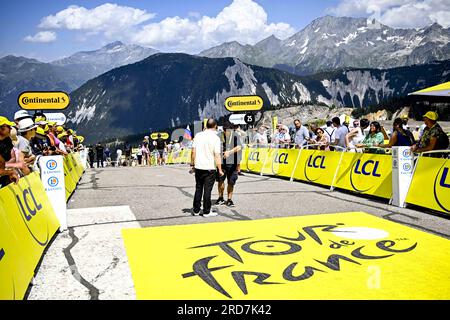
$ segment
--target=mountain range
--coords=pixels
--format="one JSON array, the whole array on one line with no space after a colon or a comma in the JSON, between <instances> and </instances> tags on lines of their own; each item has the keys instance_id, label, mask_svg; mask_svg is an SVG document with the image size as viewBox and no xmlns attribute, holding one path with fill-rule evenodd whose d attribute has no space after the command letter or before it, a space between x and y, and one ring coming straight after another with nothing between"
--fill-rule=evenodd
<instances>
[{"instance_id":1,"label":"mountain range","mask_svg":"<svg viewBox=\"0 0 450 320\"><path fill-rule=\"evenodd\" d=\"M136 63L117 68L89 81L71 94L72 107L68 115L68 122L82 134L88 137L90 142L128 135L156 128L174 127L209 117L219 118L228 114L223 104L227 97L237 95L260 95L264 101L264 110L281 108L289 105L310 104L318 104L337 107L346 106L361 108L394 97L403 96L410 92L435 84L450 80L450 60L422 65L383 70L375 69L346 69L322 73L311 76L299 76L279 70L246 64L235 58L210 58L180 54L165 54L159 53Z\"/></svg>"},{"instance_id":2,"label":"mountain range","mask_svg":"<svg viewBox=\"0 0 450 320\"><path fill-rule=\"evenodd\" d=\"M34 59L9 55L0 59L0 109L6 116L11 117L18 108L17 99L21 92L26 91L59 91L70 92L79 87L88 80L114 68L127 64L139 61L157 52L156 50L135 45L127 45L120 42L115 42L105 46L98 50L75 53L69 57L48 63L44 63Z\"/></svg>"},{"instance_id":3,"label":"mountain range","mask_svg":"<svg viewBox=\"0 0 450 320\"><path fill-rule=\"evenodd\" d=\"M375 20L358 18L325 16L315 20L302 30L284 40L272 36L252 45L242 45L237 42L228 42L201 52L200 56L215 58L222 57L236 57L246 63L268 67L274 67L300 75L305 75L347 67L362 68L376 68L383 69L431 62L437 60L443 60L450 59L450 28L444 28L436 23L425 28L417 29L395 29L384 25Z\"/></svg>"},{"instance_id":4,"label":"mountain range","mask_svg":"<svg viewBox=\"0 0 450 320\"><path fill-rule=\"evenodd\" d=\"M10 117L18 110L17 98L22 91L46 91L59 90L71 93L71 106L65 111L71 125L94 140L110 138L144 131L153 128L173 127L209 116L220 117L227 113L223 107L224 100L230 95L257 94L264 98L266 108L274 109L299 104L317 104L339 107L344 106L363 109L389 99L404 96L410 92L450 80L450 30L436 24L420 29L393 29L374 20L326 16L315 20L302 30L285 40L271 36L253 45L242 45L237 42L226 43L204 51L197 55L159 53L154 49L114 42L94 51L78 52L66 58L47 63L23 57L7 56L0 59L0 114Z\"/></svg>"}]
</instances>

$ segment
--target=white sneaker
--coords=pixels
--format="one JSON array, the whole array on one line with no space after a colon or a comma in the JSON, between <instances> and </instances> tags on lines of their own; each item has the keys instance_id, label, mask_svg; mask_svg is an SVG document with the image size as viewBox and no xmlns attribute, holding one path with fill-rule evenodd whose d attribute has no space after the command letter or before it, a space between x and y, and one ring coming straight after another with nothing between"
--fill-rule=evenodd
<instances>
[{"instance_id":1,"label":"white sneaker","mask_svg":"<svg viewBox=\"0 0 450 320\"><path fill-rule=\"evenodd\" d=\"M216 212L211 211L210 213L206 214L201 214L201 216L206 217L213 217L218 216L218 213Z\"/></svg>"}]
</instances>

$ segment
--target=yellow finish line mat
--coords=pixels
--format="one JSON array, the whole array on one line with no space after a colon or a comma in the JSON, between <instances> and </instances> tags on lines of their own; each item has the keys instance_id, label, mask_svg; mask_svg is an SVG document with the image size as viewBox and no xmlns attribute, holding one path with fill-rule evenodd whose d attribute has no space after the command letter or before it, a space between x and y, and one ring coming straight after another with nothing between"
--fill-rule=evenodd
<instances>
[{"instance_id":1,"label":"yellow finish line mat","mask_svg":"<svg viewBox=\"0 0 450 320\"><path fill-rule=\"evenodd\" d=\"M257 220L143 228L122 230L123 236L138 299L169 299L173 300L220 299L450 299L450 240L420 231L361 212L343 213L315 215Z\"/></svg>"}]
</instances>

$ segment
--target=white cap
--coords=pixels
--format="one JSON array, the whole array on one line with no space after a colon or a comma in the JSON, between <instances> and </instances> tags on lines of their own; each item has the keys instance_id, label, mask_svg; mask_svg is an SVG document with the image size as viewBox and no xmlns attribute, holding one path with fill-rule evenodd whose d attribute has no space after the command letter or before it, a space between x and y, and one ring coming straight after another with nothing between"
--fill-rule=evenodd
<instances>
[{"instance_id":1,"label":"white cap","mask_svg":"<svg viewBox=\"0 0 450 320\"><path fill-rule=\"evenodd\" d=\"M14 120L16 121L24 118L31 118L31 114L30 116L26 110L20 110L16 112L14 116Z\"/></svg>"},{"instance_id":2,"label":"white cap","mask_svg":"<svg viewBox=\"0 0 450 320\"><path fill-rule=\"evenodd\" d=\"M18 131L21 132L25 132L33 129L37 127L37 126L33 121L31 118L25 118L21 120L20 120L18 124Z\"/></svg>"}]
</instances>

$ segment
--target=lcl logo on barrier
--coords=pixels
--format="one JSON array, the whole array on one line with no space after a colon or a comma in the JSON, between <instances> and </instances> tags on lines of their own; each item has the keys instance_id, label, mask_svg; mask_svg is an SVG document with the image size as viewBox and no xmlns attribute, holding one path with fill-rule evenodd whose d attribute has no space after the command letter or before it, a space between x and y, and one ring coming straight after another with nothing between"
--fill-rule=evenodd
<instances>
[{"instance_id":1,"label":"lcl logo on barrier","mask_svg":"<svg viewBox=\"0 0 450 320\"><path fill-rule=\"evenodd\" d=\"M272 162L272 172L274 175L278 175L283 170L279 170L281 169L281 165L289 165L288 158L289 154L284 152L278 153L277 151Z\"/></svg>"},{"instance_id":2,"label":"lcl logo on barrier","mask_svg":"<svg viewBox=\"0 0 450 320\"><path fill-rule=\"evenodd\" d=\"M278 154L275 154L274 163L283 164L289 164L288 161L288 154L286 153L282 153Z\"/></svg>"},{"instance_id":3,"label":"lcl logo on barrier","mask_svg":"<svg viewBox=\"0 0 450 320\"><path fill-rule=\"evenodd\" d=\"M361 165L361 161L362 160L358 159L355 166L354 171L355 174L371 175L375 177L381 177L381 175L377 172L379 164L379 161L369 160L368 160ZM370 169L369 165L373 164L372 165L374 166Z\"/></svg>"},{"instance_id":4,"label":"lcl logo on barrier","mask_svg":"<svg viewBox=\"0 0 450 320\"><path fill-rule=\"evenodd\" d=\"M57 162L54 160L48 160L46 164L46 167L50 170L55 170L57 167Z\"/></svg>"},{"instance_id":5,"label":"lcl logo on barrier","mask_svg":"<svg viewBox=\"0 0 450 320\"><path fill-rule=\"evenodd\" d=\"M356 187L354 182L353 179L353 175L361 175L377 177L378 179L382 175L378 172L379 162L380 161L368 160L362 163L361 159L358 159L350 172L350 182L354 190L360 192L366 192L373 188L373 186L363 190Z\"/></svg>"},{"instance_id":6,"label":"lcl logo on barrier","mask_svg":"<svg viewBox=\"0 0 450 320\"><path fill-rule=\"evenodd\" d=\"M42 246L46 246L48 242L48 229L46 232L46 237L45 241L39 240L37 236L33 232L30 228L30 223L32 223L32 219L36 216L43 207L39 202L38 204L30 186L22 191L21 195L16 194L16 198L19 209L22 214L22 218L25 223L25 225L31 235L38 244Z\"/></svg>"},{"instance_id":7,"label":"lcl logo on barrier","mask_svg":"<svg viewBox=\"0 0 450 320\"><path fill-rule=\"evenodd\" d=\"M307 165L308 167L315 168L326 169L325 165L324 167L325 156L320 155L313 158L313 155L312 155L308 158Z\"/></svg>"},{"instance_id":8,"label":"lcl logo on barrier","mask_svg":"<svg viewBox=\"0 0 450 320\"><path fill-rule=\"evenodd\" d=\"M320 177L320 176L315 179L310 178L307 173L308 172L308 168L319 169L321 170L326 169L325 162L326 157L323 155L314 156L313 154L309 156L307 161L305 162L304 173L306 179L311 182L314 182L321 178Z\"/></svg>"},{"instance_id":9,"label":"lcl logo on barrier","mask_svg":"<svg viewBox=\"0 0 450 320\"><path fill-rule=\"evenodd\" d=\"M261 160L259 158L259 151L253 151L252 153L251 151L248 157L248 160L253 161L257 161Z\"/></svg>"},{"instance_id":10,"label":"lcl logo on barrier","mask_svg":"<svg viewBox=\"0 0 450 320\"><path fill-rule=\"evenodd\" d=\"M450 174L449 176L450 167L445 167L445 163L441 168L436 176L434 184L434 196L437 203L445 212L450 213L450 196L449 198L450 190Z\"/></svg>"}]
</instances>

